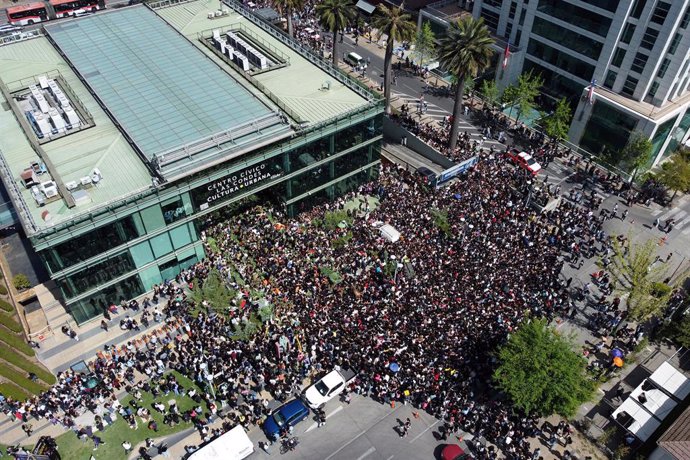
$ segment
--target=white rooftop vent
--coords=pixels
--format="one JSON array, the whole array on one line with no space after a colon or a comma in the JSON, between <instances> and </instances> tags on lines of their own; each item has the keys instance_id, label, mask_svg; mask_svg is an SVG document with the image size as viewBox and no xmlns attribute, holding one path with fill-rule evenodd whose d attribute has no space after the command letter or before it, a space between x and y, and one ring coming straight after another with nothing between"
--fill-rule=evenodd
<instances>
[{"instance_id":1,"label":"white rooftop vent","mask_svg":"<svg viewBox=\"0 0 690 460\"><path fill-rule=\"evenodd\" d=\"M43 113L33 112L32 114L40 131L43 136L47 136L51 134L52 129L50 124L47 118Z\"/></svg>"},{"instance_id":2,"label":"white rooftop vent","mask_svg":"<svg viewBox=\"0 0 690 460\"><path fill-rule=\"evenodd\" d=\"M49 87L49 83L47 77L44 75L38 77L39 79L39 84L42 89L48 89Z\"/></svg>"},{"instance_id":3,"label":"white rooftop vent","mask_svg":"<svg viewBox=\"0 0 690 460\"><path fill-rule=\"evenodd\" d=\"M47 113L51 108L50 106L43 95L38 92L37 94L33 94L33 97L39 109L42 113Z\"/></svg>"},{"instance_id":4,"label":"white rooftop vent","mask_svg":"<svg viewBox=\"0 0 690 460\"><path fill-rule=\"evenodd\" d=\"M48 112L48 116L49 116L54 128L54 134L60 133L65 131L65 124L64 120L56 108L51 108Z\"/></svg>"},{"instance_id":5,"label":"white rooftop vent","mask_svg":"<svg viewBox=\"0 0 690 460\"><path fill-rule=\"evenodd\" d=\"M64 109L64 114L63 114L67 121L69 128L75 129L80 127L81 123L74 109L70 106L66 106Z\"/></svg>"},{"instance_id":6,"label":"white rooftop vent","mask_svg":"<svg viewBox=\"0 0 690 460\"><path fill-rule=\"evenodd\" d=\"M92 180L91 176L85 176L80 178L80 182L82 186L92 185Z\"/></svg>"},{"instance_id":7,"label":"white rooftop vent","mask_svg":"<svg viewBox=\"0 0 690 460\"><path fill-rule=\"evenodd\" d=\"M222 11L223 16L225 16L229 15L229 9L225 8L223 8Z\"/></svg>"},{"instance_id":8,"label":"white rooftop vent","mask_svg":"<svg viewBox=\"0 0 690 460\"><path fill-rule=\"evenodd\" d=\"M78 188L78 183L75 181L69 181L71 182L66 182L65 185L66 189L70 191Z\"/></svg>"},{"instance_id":9,"label":"white rooftop vent","mask_svg":"<svg viewBox=\"0 0 690 460\"><path fill-rule=\"evenodd\" d=\"M98 168L94 168L92 171L91 176L92 181L95 185L96 184L101 181L103 177L99 169Z\"/></svg>"},{"instance_id":10,"label":"white rooftop vent","mask_svg":"<svg viewBox=\"0 0 690 460\"><path fill-rule=\"evenodd\" d=\"M216 11L215 12L215 17L219 17L222 16L222 11L218 10Z\"/></svg>"},{"instance_id":11,"label":"white rooftop vent","mask_svg":"<svg viewBox=\"0 0 690 460\"><path fill-rule=\"evenodd\" d=\"M41 183L40 187L43 192L47 198L51 198L57 196L58 194L57 186L55 182L53 181L47 181L42 183Z\"/></svg>"},{"instance_id":12,"label":"white rooftop vent","mask_svg":"<svg viewBox=\"0 0 690 460\"><path fill-rule=\"evenodd\" d=\"M209 19L213 19L215 16L214 12L208 12L207 17Z\"/></svg>"}]
</instances>

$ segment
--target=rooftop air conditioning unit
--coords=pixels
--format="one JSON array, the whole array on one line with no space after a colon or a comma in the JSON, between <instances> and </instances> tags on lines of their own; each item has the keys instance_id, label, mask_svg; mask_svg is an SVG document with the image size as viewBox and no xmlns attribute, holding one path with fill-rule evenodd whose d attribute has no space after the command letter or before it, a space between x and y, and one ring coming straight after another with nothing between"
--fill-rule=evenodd
<instances>
[{"instance_id":1,"label":"rooftop air conditioning unit","mask_svg":"<svg viewBox=\"0 0 690 460\"><path fill-rule=\"evenodd\" d=\"M208 12L207 17L209 19L213 19L215 16L216 15L212 12Z\"/></svg>"},{"instance_id":2,"label":"rooftop air conditioning unit","mask_svg":"<svg viewBox=\"0 0 690 460\"><path fill-rule=\"evenodd\" d=\"M66 183L65 184L66 189L70 191L78 188L78 183L75 181L71 181Z\"/></svg>"}]
</instances>

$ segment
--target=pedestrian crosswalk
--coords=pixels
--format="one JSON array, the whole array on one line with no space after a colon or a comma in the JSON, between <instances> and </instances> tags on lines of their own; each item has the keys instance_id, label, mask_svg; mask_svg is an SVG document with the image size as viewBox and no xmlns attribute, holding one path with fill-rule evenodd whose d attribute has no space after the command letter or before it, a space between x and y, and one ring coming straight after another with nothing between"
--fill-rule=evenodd
<instances>
[{"instance_id":1,"label":"pedestrian crosswalk","mask_svg":"<svg viewBox=\"0 0 690 460\"><path fill-rule=\"evenodd\" d=\"M425 116L434 120L440 123L450 114L450 112L432 103L427 102ZM460 133L467 132L471 140L477 141L481 141L484 137L483 133L473 124L463 119L459 121ZM403 93L395 92L403 101L409 105L412 113L417 112L420 102L420 98ZM494 139L485 139L483 143L484 147L493 146L500 149L505 148L506 145Z\"/></svg>"},{"instance_id":2,"label":"pedestrian crosswalk","mask_svg":"<svg viewBox=\"0 0 690 460\"><path fill-rule=\"evenodd\" d=\"M651 212L652 216L659 219L661 226L670 219L674 219L674 224L673 226L674 230L680 230L680 234L686 235L690 234L690 216L690 211L679 208L683 203L679 203L679 205L669 210L663 208L657 209Z\"/></svg>"}]
</instances>

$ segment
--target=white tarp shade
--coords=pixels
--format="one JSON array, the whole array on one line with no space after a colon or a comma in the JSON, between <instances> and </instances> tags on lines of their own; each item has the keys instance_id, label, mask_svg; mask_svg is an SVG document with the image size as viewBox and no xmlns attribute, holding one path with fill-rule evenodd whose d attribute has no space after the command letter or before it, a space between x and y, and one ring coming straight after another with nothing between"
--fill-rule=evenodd
<instances>
[{"instance_id":1,"label":"white tarp shade","mask_svg":"<svg viewBox=\"0 0 690 460\"><path fill-rule=\"evenodd\" d=\"M398 241L400 237L400 234L395 228L388 224L385 224L378 228L382 237L388 241L394 243Z\"/></svg>"},{"instance_id":2,"label":"white tarp shade","mask_svg":"<svg viewBox=\"0 0 690 460\"><path fill-rule=\"evenodd\" d=\"M683 401L690 393L690 380L670 364L667 362L663 362L649 378L651 380L657 385L676 397L678 400Z\"/></svg>"}]
</instances>

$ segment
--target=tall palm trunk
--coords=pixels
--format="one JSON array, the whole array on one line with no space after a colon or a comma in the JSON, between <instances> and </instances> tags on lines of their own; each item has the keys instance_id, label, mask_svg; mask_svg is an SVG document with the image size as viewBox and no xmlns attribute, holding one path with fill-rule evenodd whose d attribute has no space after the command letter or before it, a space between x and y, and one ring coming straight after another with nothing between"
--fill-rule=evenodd
<instances>
[{"instance_id":1,"label":"tall palm trunk","mask_svg":"<svg viewBox=\"0 0 690 460\"><path fill-rule=\"evenodd\" d=\"M453 124L452 122L449 142L449 146L451 153L455 150L459 132L459 128L460 116L462 112L463 95L465 83L465 74L458 74L458 81L456 88L455 99L453 109Z\"/></svg>"},{"instance_id":2,"label":"tall palm trunk","mask_svg":"<svg viewBox=\"0 0 690 460\"><path fill-rule=\"evenodd\" d=\"M337 30L336 30L333 35L332 52L332 63L334 67L338 67L337 43Z\"/></svg>"},{"instance_id":3,"label":"tall palm trunk","mask_svg":"<svg viewBox=\"0 0 690 460\"><path fill-rule=\"evenodd\" d=\"M286 15L287 17L288 33L290 37L294 37L293 23L292 16L292 11L291 9L287 9Z\"/></svg>"},{"instance_id":4,"label":"tall palm trunk","mask_svg":"<svg viewBox=\"0 0 690 460\"><path fill-rule=\"evenodd\" d=\"M387 44L385 52L384 61L384 89L385 111L386 114L390 114L390 109L391 77L392 58L393 52L393 40L390 35L387 40Z\"/></svg>"}]
</instances>

